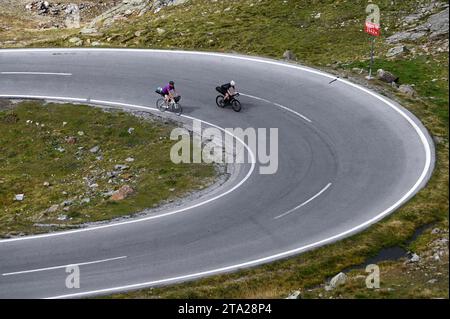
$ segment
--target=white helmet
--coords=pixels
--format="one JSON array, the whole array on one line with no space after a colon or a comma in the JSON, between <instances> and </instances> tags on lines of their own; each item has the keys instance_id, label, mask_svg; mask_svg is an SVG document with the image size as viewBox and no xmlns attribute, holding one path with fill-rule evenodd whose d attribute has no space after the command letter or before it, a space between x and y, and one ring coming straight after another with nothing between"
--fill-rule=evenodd
<instances>
[{"instance_id":1,"label":"white helmet","mask_svg":"<svg viewBox=\"0 0 450 319\"><path fill-rule=\"evenodd\" d=\"M235 81L231 80L230 83L231 86L235 86Z\"/></svg>"}]
</instances>

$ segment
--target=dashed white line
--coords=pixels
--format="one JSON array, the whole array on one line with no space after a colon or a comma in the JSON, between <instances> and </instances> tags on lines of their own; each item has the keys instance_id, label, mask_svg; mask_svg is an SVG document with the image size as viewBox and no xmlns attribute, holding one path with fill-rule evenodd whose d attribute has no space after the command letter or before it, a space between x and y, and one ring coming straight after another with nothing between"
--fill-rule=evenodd
<instances>
[{"instance_id":1,"label":"dashed white line","mask_svg":"<svg viewBox=\"0 0 450 319\"><path fill-rule=\"evenodd\" d=\"M312 123L312 121L310 119L303 115L298 112L291 109L278 103L267 100L266 99L251 95L242 93L240 93L240 95L255 99L266 102L267 103L272 104L276 106L294 114L306 121L310 123Z\"/></svg>"},{"instance_id":2,"label":"dashed white line","mask_svg":"<svg viewBox=\"0 0 450 319\"><path fill-rule=\"evenodd\" d=\"M94 264L102 263L117 260L124 259L128 257L126 256L121 256L119 257L111 258L93 261L78 263L64 265L49 267L36 269L21 271L7 273L3 273L2 276L9 276L23 274L52 270L56 269L65 268L69 266L80 266Z\"/></svg>"},{"instance_id":3,"label":"dashed white line","mask_svg":"<svg viewBox=\"0 0 450 319\"><path fill-rule=\"evenodd\" d=\"M315 195L306 201L292 209L282 214L275 217L274 218L274 219L278 219L290 214L295 211L304 206L313 200L318 197L328 189L332 184L333 183L328 183L326 186Z\"/></svg>"},{"instance_id":4,"label":"dashed white line","mask_svg":"<svg viewBox=\"0 0 450 319\"><path fill-rule=\"evenodd\" d=\"M72 76L72 73L61 73L43 72L0 72L0 74L5 75L43 75L60 76Z\"/></svg>"}]
</instances>

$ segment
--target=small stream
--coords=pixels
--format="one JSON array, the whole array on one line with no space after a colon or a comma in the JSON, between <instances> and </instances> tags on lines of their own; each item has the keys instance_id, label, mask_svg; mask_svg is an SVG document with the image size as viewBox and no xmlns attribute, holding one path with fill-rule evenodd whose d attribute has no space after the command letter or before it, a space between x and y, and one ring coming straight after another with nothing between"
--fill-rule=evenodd
<instances>
[{"instance_id":1,"label":"small stream","mask_svg":"<svg viewBox=\"0 0 450 319\"><path fill-rule=\"evenodd\" d=\"M414 241L427 229L433 226L434 222L429 224L426 224L417 228L412 236L406 242L401 245L391 247L383 248L376 256L370 257L364 262L360 264L346 268L341 271L345 273L352 270L364 268L368 265L372 264L376 264L385 261L394 261L406 256L408 252L406 248Z\"/></svg>"}]
</instances>

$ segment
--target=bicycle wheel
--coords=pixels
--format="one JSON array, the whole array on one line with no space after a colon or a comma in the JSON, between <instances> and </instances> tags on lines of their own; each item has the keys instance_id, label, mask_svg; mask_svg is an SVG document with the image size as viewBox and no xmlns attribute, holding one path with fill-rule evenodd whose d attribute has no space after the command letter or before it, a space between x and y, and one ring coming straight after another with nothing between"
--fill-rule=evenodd
<instances>
[{"instance_id":1,"label":"bicycle wheel","mask_svg":"<svg viewBox=\"0 0 450 319\"><path fill-rule=\"evenodd\" d=\"M224 102L224 97L222 95L218 95L216 98L216 103L218 107L223 108L225 107Z\"/></svg>"},{"instance_id":2,"label":"bicycle wheel","mask_svg":"<svg viewBox=\"0 0 450 319\"><path fill-rule=\"evenodd\" d=\"M177 115L181 115L182 113L182 108L180 104L178 103L174 103L173 108L173 112Z\"/></svg>"},{"instance_id":3,"label":"bicycle wheel","mask_svg":"<svg viewBox=\"0 0 450 319\"><path fill-rule=\"evenodd\" d=\"M161 112L165 112L166 110L165 104L165 100L162 98L161 98L156 101L156 106Z\"/></svg>"},{"instance_id":4,"label":"bicycle wheel","mask_svg":"<svg viewBox=\"0 0 450 319\"><path fill-rule=\"evenodd\" d=\"M241 110L241 103L237 100L233 100L232 103L232 107L235 112L240 112Z\"/></svg>"}]
</instances>

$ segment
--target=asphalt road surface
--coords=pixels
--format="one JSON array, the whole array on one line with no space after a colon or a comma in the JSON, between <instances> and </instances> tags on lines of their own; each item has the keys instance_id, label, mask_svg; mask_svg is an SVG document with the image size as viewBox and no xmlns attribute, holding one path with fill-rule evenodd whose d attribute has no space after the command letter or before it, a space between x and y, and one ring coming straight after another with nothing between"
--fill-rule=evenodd
<instances>
[{"instance_id":1,"label":"asphalt road surface","mask_svg":"<svg viewBox=\"0 0 450 319\"><path fill-rule=\"evenodd\" d=\"M224 185L206 196L154 215L68 232L4 240L0 240L0 298L32 298L81 297L174 283L253 266L299 253L340 239L360 231L391 213L409 199L426 184L434 166L434 149L429 134L415 117L393 101L346 81L315 70L276 61L242 56L178 51L45 49L41 50L0 50L0 97L30 97L85 102L140 109L153 107L158 96L153 91L173 79L182 97L184 115L200 119L223 128L278 128L278 171L273 175L261 175L259 162L240 165L236 175ZM232 79L237 82L243 109L238 114L229 108L221 109L215 105L215 87ZM66 265L78 265L80 272L80 288L66 288Z\"/></svg>"}]
</instances>

